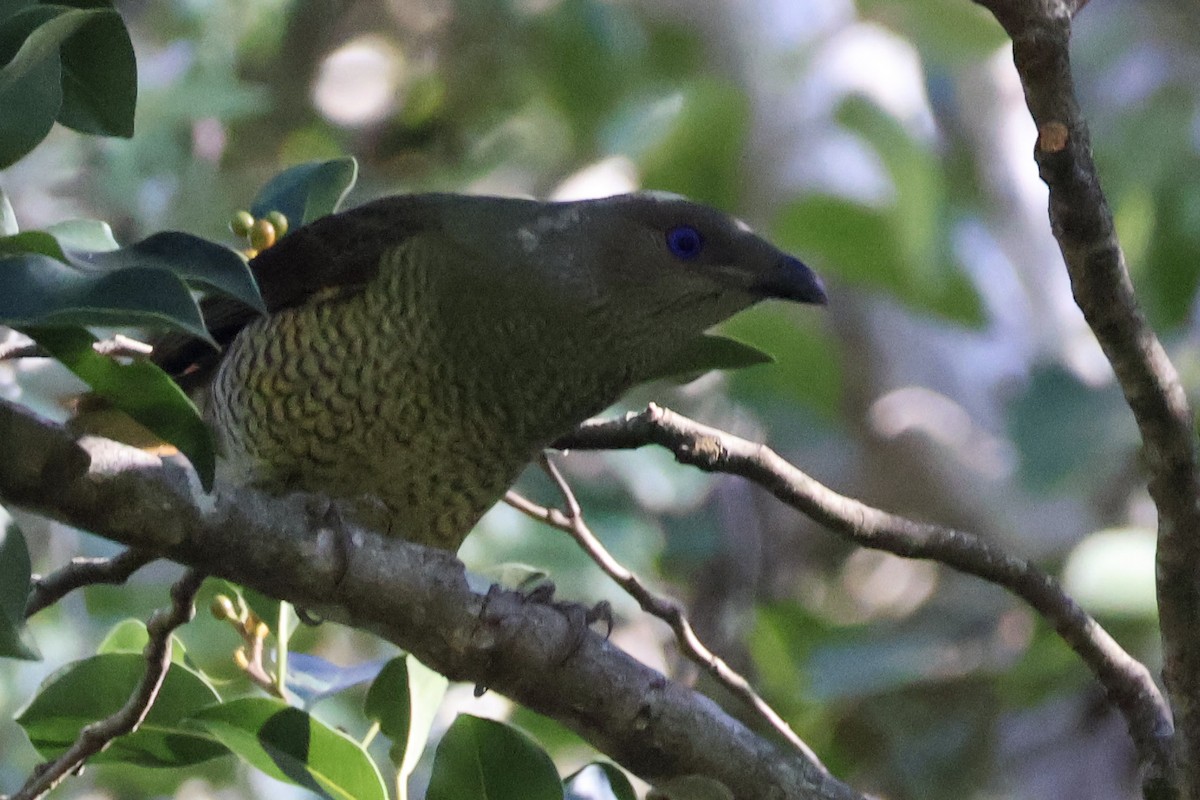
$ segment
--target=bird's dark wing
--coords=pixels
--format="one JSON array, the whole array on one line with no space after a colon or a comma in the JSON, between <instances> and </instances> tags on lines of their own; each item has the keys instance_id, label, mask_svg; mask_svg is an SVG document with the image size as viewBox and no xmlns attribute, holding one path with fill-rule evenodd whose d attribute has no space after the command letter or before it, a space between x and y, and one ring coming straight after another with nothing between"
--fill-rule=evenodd
<instances>
[{"instance_id":1,"label":"bird's dark wing","mask_svg":"<svg viewBox=\"0 0 1200 800\"><path fill-rule=\"evenodd\" d=\"M438 226L436 196L424 195L410 195L385 198L346 212L324 217L297 230L258 256L250 263L269 313L298 306L314 294L332 289L351 292L361 288L379 272L382 253L407 239Z\"/></svg>"},{"instance_id":2,"label":"bird's dark wing","mask_svg":"<svg viewBox=\"0 0 1200 800\"><path fill-rule=\"evenodd\" d=\"M409 195L385 198L343 213L327 216L295 230L251 260L250 264L269 314L299 305L314 295L342 296L358 291L379 272L382 254L413 236L430 230L438 225L436 196ZM207 343L175 332L154 340L154 361L188 389L205 382L222 356ZM208 329L222 351L240 331L259 316L256 311L224 295L205 298L200 305Z\"/></svg>"}]
</instances>

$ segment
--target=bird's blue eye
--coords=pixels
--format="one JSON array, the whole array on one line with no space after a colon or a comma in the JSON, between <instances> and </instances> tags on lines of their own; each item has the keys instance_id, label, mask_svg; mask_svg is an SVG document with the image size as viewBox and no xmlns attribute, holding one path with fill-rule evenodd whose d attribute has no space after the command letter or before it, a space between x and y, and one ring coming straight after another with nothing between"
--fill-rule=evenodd
<instances>
[{"instance_id":1,"label":"bird's blue eye","mask_svg":"<svg viewBox=\"0 0 1200 800\"><path fill-rule=\"evenodd\" d=\"M703 249L703 236L694 228L687 225L680 225L667 230L666 239L668 247L672 254L683 260L689 260L697 257Z\"/></svg>"}]
</instances>

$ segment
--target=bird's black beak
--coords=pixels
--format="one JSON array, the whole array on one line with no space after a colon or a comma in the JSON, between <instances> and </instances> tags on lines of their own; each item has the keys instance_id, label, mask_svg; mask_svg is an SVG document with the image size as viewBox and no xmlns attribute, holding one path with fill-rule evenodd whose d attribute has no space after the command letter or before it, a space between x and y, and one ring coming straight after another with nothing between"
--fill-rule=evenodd
<instances>
[{"instance_id":1,"label":"bird's black beak","mask_svg":"<svg viewBox=\"0 0 1200 800\"><path fill-rule=\"evenodd\" d=\"M751 291L765 298L773 298L820 305L826 304L828 299L821 279L801 261L791 256L785 256L778 260L771 271L762 275L751 287Z\"/></svg>"}]
</instances>

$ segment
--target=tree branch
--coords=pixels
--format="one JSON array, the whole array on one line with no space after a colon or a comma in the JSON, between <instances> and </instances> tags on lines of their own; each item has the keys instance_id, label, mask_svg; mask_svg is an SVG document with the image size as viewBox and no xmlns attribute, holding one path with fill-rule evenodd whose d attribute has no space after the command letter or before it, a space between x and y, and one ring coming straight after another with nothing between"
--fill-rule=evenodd
<instances>
[{"instance_id":1,"label":"tree branch","mask_svg":"<svg viewBox=\"0 0 1200 800\"><path fill-rule=\"evenodd\" d=\"M124 583L132 574L155 558L152 554L136 550L129 549L111 558L75 558L68 564L46 576L35 576L25 609L25 618L30 617L53 604L72 591L92 584L105 584L118 585Z\"/></svg>"},{"instance_id":2,"label":"tree branch","mask_svg":"<svg viewBox=\"0 0 1200 800\"><path fill-rule=\"evenodd\" d=\"M758 484L791 506L858 545L906 557L932 560L1004 587L1030 605L1054 626L1059 635L1086 663L1124 717L1148 778L1154 776L1156 788L1169 759L1171 726L1169 710L1147 669L1122 649L1101 626L1064 593L1056 581L1025 560L1013 558L977 536L932 524L921 523L888 513L839 494L821 484L766 447L698 423L653 404L646 411L614 420L588 422L554 444L561 449L629 449L654 444L672 451L678 461L707 471L736 474Z\"/></svg>"},{"instance_id":3,"label":"tree branch","mask_svg":"<svg viewBox=\"0 0 1200 800\"><path fill-rule=\"evenodd\" d=\"M448 678L487 686L538 712L558 720L631 771L652 782L700 774L725 784L737 799L861 800L861 796L789 749L759 737L704 696L670 681L590 631L564 664L561 656L579 635L562 613L510 591L491 592L482 616L484 596L470 591L461 563L453 555L354 527L332 529L340 520L312 523L303 496L276 499L249 490L197 500L188 471L149 453L95 437L74 438L65 430L12 403L0 400L0 499L305 607L324 618L371 631L399 645Z\"/></svg>"},{"instance_id":4,"label":"tree branch","mask_svg":"<svg viewBox=\"0 0 1200 800\"><path fill-rule=\"evenodd\" d=\"M191 620L194 615L194 600L205 575L190 569L171 589L171 609L157 611L147 624L149 641L145 649L146 669L135 690L123 707L110 717L84 727L73 745L54 761L41 765L11 800L36 800L49 792L65 777L81 768L89 758L105 749L116 738L135 732L151 710L171 663L173 631Z\"/></svg>"},{"instance_id":5,"label":"tree branch","mask_svg":"<svg viewBox=\"0 0 1200 800\"><path fill-rule=\"evenodd\" d=\"M0 344L0 362L10 360L17 360L26 358L49 357L49 353L34 342L18 340Z\"/></svg>"},{"instance_id":6,"label":"tree branch","mask_svg":"<svg viewBox=\"0 0 1200 800\"><path fill-rule=\"evenodd\" d=\"M1200 562L1200 475L1192 413L1175 369L1139 307L1092 156L1089 134L1075 97L1069 59L1070 19L1083 4L1052 0L976 0L994 14L1014 42L1014 61L1023 86L1028 107L1040 133L1034 155L1050 194L1049 211L1053 231L1062 252L1076 301L1111 364L1140 430L1149 478L1149 490L1158 511L1157 582L1165 677L1178 728L1174 747L1183 797L1200 797L1200 636L1200 584L1194 577Z\"/></svg>"}]
</instances>

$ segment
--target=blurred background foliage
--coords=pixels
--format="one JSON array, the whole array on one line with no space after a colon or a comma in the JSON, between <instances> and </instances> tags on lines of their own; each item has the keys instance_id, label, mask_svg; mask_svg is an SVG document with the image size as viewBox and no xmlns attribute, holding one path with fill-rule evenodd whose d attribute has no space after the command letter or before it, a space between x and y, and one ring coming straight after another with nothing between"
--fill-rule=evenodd
<instances>
[{"instance_id":1,"label":"blurred background foliage","mask_svg":"<svg viewBox=\"0 0 1200 800\"><path fill-rule=\"evenodd\" d=\"M23 230L78 216L109 220L123 243L169 228L231 242L224 223L272 175L296 161L354 154L363 176L350 204L388 193L435 190L578 197L644 188L677 191L737 213L826 276L832 302L821 312L766 304L726 324L725 331L776 354L778 364L635 391L629 408L653 400L771 446L835 489L900 513L960 526L1046 565L1136 655L1158 669L1153 588L1153 510L1145 491L1134 428L1103 357L1073 305L1031 154L1035 136L999 25L969 0L197 0L116 0L134 41L140 81L135 136L129 140L87 138L62 128L0 176ZM564 457L593 527L629 566L688 601L704 639L753 679L842 779L885 798L1134 798L1132 747L1094 682L1046 626L1000 590L940 568L853 549L739 480L702 476L653 451ZM1101 171L1139 294L1195 397L1199 379L1195 294L1200 273L1200 24L1185 0L1091 1L1077 20L1073 62ZM675 652L664 626L646 620L562 537L498 507L462 550L474 569L517 560L548 570L566 596L616 603L619 645L682 680L705 682ZM157 565L123 588L93 588L36 617L31 628L46 662L0 664L0 708L7 720L51 668L93 652L112 623L163 604L174 569ZM223 758L187 775L97 766L59 791L62 796L244 797L292 792ZM552 750L565 774L590 755L575 737L490 695L474 700L467 686L447 706L514 717ZM77 387L50 366L0 364L0 393L62 417L61 398ZM392 654L368 636L327 624L298 634L298 645L345 667ZM45 571L75 555L112 553L106 542L22 518L37 570ZM234 682L233 634L204 615L181 633L192 657ZM0 721L0 792L16 788L37 760L16 724ZM314 710L335 724L359 725L360 692L323 700ZM552 489L530 474L523 488L550 502Z\"/></svg>"}]
</instances>

